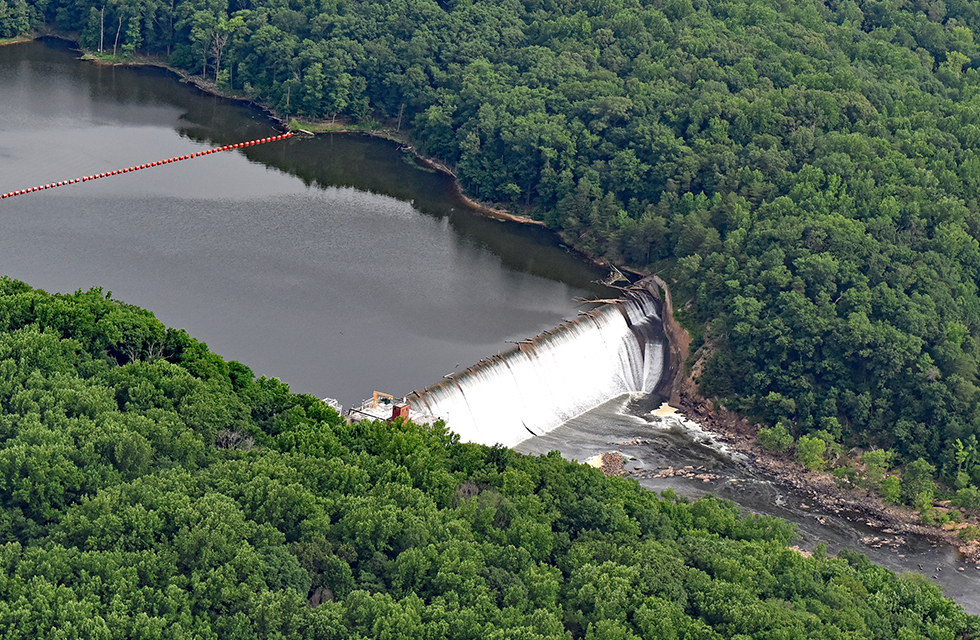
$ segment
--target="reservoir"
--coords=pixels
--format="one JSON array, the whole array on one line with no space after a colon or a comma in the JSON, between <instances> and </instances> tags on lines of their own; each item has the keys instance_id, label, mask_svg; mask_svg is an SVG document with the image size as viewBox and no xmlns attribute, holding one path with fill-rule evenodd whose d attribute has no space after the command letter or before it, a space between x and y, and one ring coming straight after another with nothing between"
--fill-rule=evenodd
<instances>
[{"instance_id":1,"label":"reservoir","mask_svg":"<svg viewBox=\"0 0 980 640\"><path fill-rule=\"evenodd\" d=\"M607 275L563 249L551 235L535 227L491 220L476 214L457 196L450 177L423 169L393 143L361 135L329 135L260 145L101 180L58 188L1 201L0 272L52 293L102 287L117 299L152 310L165 325L184 329L222 356L248 364L257 375L280 378L295 391L333 397L349 407L378 390L401 396L451 373L576 315L582 307L574 299L609 295L592 282ZM160 69L115 67L85 63L63 42L50 40L0 47L0 193L99 173L276 134L275 124L257 109L204 94Z\"/></svg>"},{"instance_id":2,"label":"reservoir","mask_svg":"<svg viewBox=\"0 0 980 640\"><path fill-rule=\"evenodd\" d=\"M290 139L0 201L0 273L53 293L102 287L116 298L151 310L165 325L182 328L224 357L248 364L257 375L281 378L295 391L333 397L349 407L379 390L400 396L428 386L579 315L581 298L610 297L610 291L593 283L607 274L565 250L551 235L535 227L494 221L476 214L459 198L449 177L422 169L394 143L360 135L328 135L310 139ZM255 108L206 95L162 70L83 64L65 43L46 41L0 47L0 193L146 163L276 134L276 124ZM847 546L896 571L921 571L972 613L980 613L980 571L959 561L955 551L912 538L874 549L860 540L888 535L843 516L814 512L801 496L789 495L759 476L703 432L650 418L650 408L620 398L582 415L554 431L518 444L517 450L535 454L557 449L577 461L605 451L621 451L643 486L655 491L671 487L690 498L711 490L755 512L784 517L798 524L803 548L825 542L832 553ZM658 478L651 472L666 467L707 469L711 481Z\"/></svg>"}]
</instances>

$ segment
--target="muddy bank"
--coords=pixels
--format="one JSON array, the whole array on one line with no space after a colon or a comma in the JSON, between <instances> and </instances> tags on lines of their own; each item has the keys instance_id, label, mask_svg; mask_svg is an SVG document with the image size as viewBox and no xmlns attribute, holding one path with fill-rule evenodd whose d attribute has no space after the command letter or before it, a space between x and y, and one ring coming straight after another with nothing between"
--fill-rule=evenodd
<instances>
[{"instance_id":1,"label":"muddy bank","mask_svg":"<svg viewBox=\"0 0 980 640\"><path fill-rule=\"evenodd\" d=\"M755 442L756 427L740 417L712 404L699 396L692 379L697 370L696 363L693 372L685 372L684 363L688 360L690 337L675 321L669 287L661 280L653 278L664 304L664 328L670 347L670 370L661 392L687 416L714 432L724 435L731 448L748 456L759 470L795 492L811 496L808 500L831 511L840 510L861 513L870 522L880 523L882 528L919 533L954 545L975 560L980 560L980 545L965 545L954 533L918 524L918 515L910 510L884 505L878 498L839 487L831 475L805 471L786 457L768 455ZM285 120L275 114L266 105L238 96L225 94L212 84L199 77L189 76L154 60L139 60L120 64L151 65L165 68L202 91L228 99L248 102L263 110L280 125L288 126ZM413 154L421 165L456 177L450 167L421 155L414 147L408 146L407 137L393 130L380 129L374 132L337 128L330 132L360 133L389 138L403 144L402 150ZM538 225L542 223L474 201L466 196L456 180L461 199L475 210L491 217ZM96 61L101 64L112 64L102 61Z\"/></svg>"},{"instance_id":2,"label":"muddy bank","mask_svg":"<svg viewBox=\"0 0 980 640\"><path fill-rule=\"evenodd\" d=\"M0 46L12 45L24 42L30 42L35 38L25 37L19 37L17 38L12 38L6 39L0 38Z\"/></svg>"},{"instance_id":3,"label":"muddy bank","mask_svg":"<svg viewBox=\"0 0 980 640\"><path fill-rule=\"evenodd\" d=\"M870 527L891 533L920 535L957 548L967 562L980 564L980 541L965 542L953 530L922 524L917 512L907 507L885 504L880 497L862 490L842 487L830 473L807 470L786 456L769 453L758 444L756 435L761 425L752 425L745 418L706 399L699 394L694 380L705 357L703 352L688 371L684 370L690 358L691 337L674 318L669 286L660 277L652 276L646 279L647 288L660 290L663 307L663 328L670 346L670 363L659 392L684 416L700 424L704 429L719 435L730 449L743 455L759 471L787 490L806 497L813 505L835 514L859 514ZM974 518L970 523L979 524Z\"/></svg>"}]
</instances>

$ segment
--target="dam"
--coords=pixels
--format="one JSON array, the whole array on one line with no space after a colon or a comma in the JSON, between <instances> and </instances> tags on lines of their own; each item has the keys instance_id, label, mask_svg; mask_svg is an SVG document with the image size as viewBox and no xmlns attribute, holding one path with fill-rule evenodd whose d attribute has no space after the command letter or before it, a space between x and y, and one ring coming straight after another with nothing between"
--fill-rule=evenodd
<instances>
[{"instance_id":1,"label":"dam","mask_svg":"<svg viewBox=\"0 0 980 640\"><path fill-rule=\"evenodd\" d=\"M614 398L627 394L649 394L657 388L664 371L666 343L663 332L658 291L651 285L624 289L622 299L593 309L533 338L519 342L514 348L489 358L422 391L413 392L405 397L413 413L440 417L464 441L511 447L530 437L542 435Z\"/></svg>"}]
</instances>

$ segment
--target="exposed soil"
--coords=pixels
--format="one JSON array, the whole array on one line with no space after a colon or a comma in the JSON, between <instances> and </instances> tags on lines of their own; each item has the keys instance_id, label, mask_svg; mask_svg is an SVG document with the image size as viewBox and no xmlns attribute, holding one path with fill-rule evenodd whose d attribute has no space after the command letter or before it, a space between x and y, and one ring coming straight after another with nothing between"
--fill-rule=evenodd
<instances>
[{"instance_id":1,"label":"exposed soil","mask_svg":"<svg viewBox=\"0 0 980 640\"><path fill-rule=\"evenodd\" d=\"M28 42L32 40L32 38L26 37L17 37L6 39L0 38L0 46L4 46L8 45L17 44L23 42Z\"/></svg>"},{"instance_id":2,"label":"exposed soil","mask_svg":"<svg viewBox=\"0 0 980 640\"><path fill-rule=\"evenodd\" d=\"M734 450L745 455L758 470L784 487L808 498L810 502L834 513L848 511L862 514L871 526L897 533L917 534L957 547L967 561L980 564L980 541L965 542L952 530L921 524L917 513L906 507L887 505L879 497L863 491L841 487L831 474L806 470L786 456L774 455L764 450L755 439L760 425L752 425L743 417L700 396L694 381L701 363L710 351L710 345L702 346L690 372L685 370L685 363L689 362L691 337L675 319L669 286L655 274L641 281L663 304L663 329L669 345L669 356L663 381L657 391L684 415L717 434ZM360 133L390 139L403 144L402 150L410 151L422 165L457 178L447 165L419 153L401 132L387 129L369 131L347 128L342 122L325 133ZM152 60L122 62L127 65L149 65L166 67L201 90L226 98L250 102L261 108L285 127L288 123L267 106L239 96L222 93L212 83ZM456 188L460 198L476 211L493 218L543 226L541 222L475 201L465 194L457 181ZM600 456L595 465L609 475L623 475L625 459L619 454L609 453ZM606 261L591 259L598 265L607 266Z\"/></svg>"},{"instance_id":3,"label":"exposed soil","mask_svg":"<svg viewBox=\"0 0 980 640\"><path fill-rule=\"evenodd\" d=\"M680 413L718 435L733 450L745 455L758 470L783 487L807 498L809 502L833 513L849 512L861 514L870 526L880 530L888 529L890 533L919 535L957 547L967 561L980 565L980 541L965 542L957 534L957 528L944 528L922 524L917 513L908 507L885 504L880 497L862 490L842 487L830 473L807 470L787 456L768 453L758 443L756 437L760 425L754 425L738 414L715 404L699 394L694 378L710 348L702 347L690 372L686 372L684 365L690 357L690 336L674 318L669 288L662 279L654 276L648 280L661 290L663 309L663 326L670 348L669 378L661 392Z\"/></svg>"}]
</instances>

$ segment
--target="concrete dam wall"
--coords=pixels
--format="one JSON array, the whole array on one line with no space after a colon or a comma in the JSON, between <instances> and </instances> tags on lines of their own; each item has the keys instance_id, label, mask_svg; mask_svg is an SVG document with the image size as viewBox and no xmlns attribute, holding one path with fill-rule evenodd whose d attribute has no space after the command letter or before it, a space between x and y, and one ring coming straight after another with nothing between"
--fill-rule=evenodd
<instances>
[{"instance_id":1,"label":"concrete dam wall","mask_svg":"<svg viewBox=\"0 0 980 640\"><path fill-rule=\"evenodd\" d=\"M625 292L622 301L601 306L496 356L491 357L420 392L414 392L407 397L413 411L440 417L465 441L512 446L529 437L549 432L568 420L623 394L648 394L656 389L663 375L666 346L656 291L639 287Z\"/></svg>"}]
</instances>

